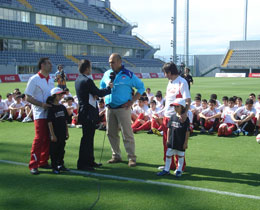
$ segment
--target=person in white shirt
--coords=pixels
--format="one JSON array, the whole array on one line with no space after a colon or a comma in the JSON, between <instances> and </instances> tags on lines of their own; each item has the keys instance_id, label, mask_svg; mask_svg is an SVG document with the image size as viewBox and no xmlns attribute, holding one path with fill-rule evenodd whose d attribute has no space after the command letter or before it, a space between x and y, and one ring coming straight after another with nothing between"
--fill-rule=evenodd
<instances>
[{"instance_id":1,"label":"person in white shirt","mask_svg":"<svg viewBox=\"0 0 260 210\"><path fill-rule=\"evenodd\" d=\"M141 96L138 100L138 105L133 107L132 111L131 112L132 125L135 123L139 116L139 119L141 119L145 116L144 115L140 115L140 114L144 114L148 109L148 108L149 107L145 106L145 102L144 97Z\"/></svg>"},{"instance_id":2,"label":"person in white shirt","mask_svg":"<svg viewBox=\"0 0 260 210\"><path fill-rule=\"evenodd\" d=\"M257 136L259 131L260 123L260 95L258 95L257 99L259 100L255 103L254 107L256 110L256 117L255 115L256 119L256 127L254 135Z\"/></svg>"},{"instance_id":3,"label":"person in white shirt","mask_svg":"<svg viewBox=\"0 0 260 210\"><path fill-rule=\"evenodd\" d=\"M22 102L22 96L20 95L16 95L15 100L15 102L10 105L9 108L10 112L9 117L7 120L9 121L16 120L20 122L23 120L24 110L25 105Z\"/></svg>"},{"instance_id":4,"label":"person in white shirt","mask_svg":"<svg viewBox=\"0 0 260 210\"><path fill-rule=\"evenodd\" d=\"M201 129L200 133L206 133L206 130L208 130L208 133L211 134L216 130L219 123L219 119L221 115L220 111L216 108L216 102L214 99L210 99L208 105L210 107L200 113L200 121Z\"/></svg>"},{"instance_id":5,"label":"person in white shirt","mask_svg":"<svg viewBox=\"0 0 260 210\"><path fill-rule=\"evenodd\" d=\"M13 102L14 104L14 100L11 93L7 93L6 98L4 101L6 104L8 108Z\"/></svg>"},{"instance_id":6,"label":"person in white shirt","mask_svg":"<svg viewBox=\"0 0 260 210\"><path fill-rule=\"evenodd\" d=\"M7 119L9 115L8 110L8 108L5 102L3 101L2 100L2 95L0 95L0 121L6 120Z\"/></svg>"},{"instance_id":7,"label":"person in white shirt","mask_svg":"<svg viewBox=\"0 0 260 210\"><path fill-rule=\"evenodd\" d=\"M47 98L51 95L51 91L54 87L54 83L53 79L51 79L49 75L52 70L52 64L49 58L41 58L38 63L39 72L30 78L27 85L25 92L26 98L27 101L32 104L35 128L35 137L33 141L31 152L31 157L29 165L29 168L32 175L39 175L38 167L51 169L51 167L48 163L50 142L50 137L47 119L47 108L51 106L46 103Z\"/></svg>"},{"instance_id":8,"label":"person in white shirt","mask_svg":"<svg viewBox=\"0 0 260 210\"><path fill-rule=\"evenodd\" d=\"M235 131L237 128L235 123L232 119L232 115L237 109L238 108L234 106L235 104L235 99L232 97L228 99L228 107L224 109L221 116L222 120L222 122L219 127L218 130L218 136L228 136L232 135L233 131Z\"/></svg>"},{"instance_id":9,"label":"person in white shirt","mask_svg":"<svg viewBox=\"0 0 260 210\"><path fill-rule=\"evenodd\" d=\"M228 98L229 97L226 96L222 97L222 102L224 103L217 108L219 109L222 114L224 110L224 109L228 107Z\"/></svg>"},{"instance_id":10,"label":"person in white shirt","mask_svg":"<svg viewBox=\"0 0 260 210\"><path fill-rule=\"evenodd\" d=\"M232 115L232 120L236 123L238 128L234 133L237 135L238 135L242 132L244 135L248 135L249 132L253 132L255 128L255 123L254 125L253 118L255 117L256 113L256 111L254 107L253 106L254 103L252 99L247 99L244 107L241 107L236 110Z\"/></svg>"},{"instance_id":11,"label":"person in white shirt","mask_svg":"<svg viewBox=\"0 0 260 210\"><path fill-rule=\"evenodd\" d=\"M180 117L183 122L187 119L187 113L189 109L191 101L191 98L189 88L186 80L180 76L179 75L178 70L176 66L173 62L170 62L163 65L162 69L163 71L165 76L168 80L169 81L167 86L165 100L164 116L163 123L163 135L164 157L164 161L166 160L167 144L167 133L168 129L167 125L169 121L171 116L175 113L175 111L170 105L178 98L183 98L186 102L185 111ZM177 168L178 166L178 156L176 156L176 162L172 159L170 168L173 170ZM184 159L183 170L183 172L186 164Z\"/></svg>"},{"instance_id":12,"label":"person in white shirt","mask_svg":"<svg viewBox=\"0 0 260 210\"><path fill-rule=\"evenodd\" d=\"M235 107L239 107L237 108L244 106L242 102L242 98L241 97L237 97L236 100L235 104L236 102Z\"/></svg>"},{"instance_id":13,"label":"person in white shirt","mask_svg":"<svg viewBox=\"0 0 260 210\"><path fill-rule=\"evenodd\" d=\"M154 99L156 102L156 107L162 109L164 108L165 99L164 101L161 91L157 91L156 96L155 94L155 99Z\"/></svg>"},{"instance_id":14,"label":"person in white shirt","mask_svg":"<svg viewBox=\"0 0 260 210\"><path fill-rule=\"evenodd\" d=\"M149 104L154 98L154 94L152 92L151 94L151 89L149 88L150 87L146 88L146 94L149 100Z\"/></svg>"}]
</instances>

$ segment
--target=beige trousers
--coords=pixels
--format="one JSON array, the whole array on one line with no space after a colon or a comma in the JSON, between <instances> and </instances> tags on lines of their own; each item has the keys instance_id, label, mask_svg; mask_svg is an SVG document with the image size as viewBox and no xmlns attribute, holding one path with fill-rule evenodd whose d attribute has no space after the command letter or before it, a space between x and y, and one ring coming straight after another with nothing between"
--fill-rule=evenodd
<instances>
[{"instance_id":1,"label":"beige trousers","mask_svg":"<svg viewBox=\"0 0 260 210\"><path fill-rule=\"evenodd\" d=\"M128 159L131 160L136 161L135 150L135 144L134 135L131 126L131 109L129 108L109 109L108 107L107 114L107 135L111 145L112 154L112 158L121 158L120 141L119 130L121 129L125 149L128 154Z\"/></svg>"}]
</instances>

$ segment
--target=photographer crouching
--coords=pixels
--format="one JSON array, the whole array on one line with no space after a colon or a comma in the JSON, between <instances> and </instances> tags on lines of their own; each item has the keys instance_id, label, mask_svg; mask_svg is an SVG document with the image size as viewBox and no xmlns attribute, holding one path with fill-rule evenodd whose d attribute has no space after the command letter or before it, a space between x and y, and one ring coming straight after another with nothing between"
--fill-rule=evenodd
<instances>
[{"instance_id":1,"label":"photographer crouching","mask_svg":"<svg viewBox=\"0 0 260 210\"><path fill-rule=\"evenodd\" d=\"M55 82L56 80L58 84L57 86L62 89L64 90L66 88L66 84L67 76L63 69L63 66L62 65L58 65L57 70L57 72L55 74Z\"/></svg>"}]
</instances>

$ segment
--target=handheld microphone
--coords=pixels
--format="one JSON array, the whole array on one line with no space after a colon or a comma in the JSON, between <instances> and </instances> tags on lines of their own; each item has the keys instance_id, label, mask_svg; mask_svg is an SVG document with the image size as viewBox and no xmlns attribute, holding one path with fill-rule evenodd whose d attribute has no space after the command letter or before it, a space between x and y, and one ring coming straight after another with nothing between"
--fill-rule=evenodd
<instances>
[{"instance_id":1,"label":"handheld microphone","mask_svg":"<svg viewBox=\"0 0 260 210\"><path fill-rule=\"evenodd\" d=\"M110 74L109 79L110 77L111 82L113 82L116 76L116 74L113 70Z\"/></svg>"}]
</instances>

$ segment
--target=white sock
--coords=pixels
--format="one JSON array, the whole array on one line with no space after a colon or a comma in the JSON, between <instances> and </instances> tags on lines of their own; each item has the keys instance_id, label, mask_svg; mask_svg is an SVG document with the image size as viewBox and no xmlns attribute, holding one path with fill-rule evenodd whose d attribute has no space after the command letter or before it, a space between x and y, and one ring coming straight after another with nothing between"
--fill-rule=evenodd
<instances>
[{"instance_id":1,"label":"white sock","mask_svg":"<svg viewBox=\"0 0 260 210\"><path fill-rule=\"evenodd\" d=\"M182 173L182 170L184 162L184 157L178 157L178 166L177 171L181 171Z\"/></svg>"},{"instance_id":2,"label":"white sock","mask_svg":"<svg viewBox=\"0 0 260 210\"><path fill-rule=\"evenodd\" d=\"M170 158L166 157L165 165L164 170L166 171L170 171L171 160L171 156Z\"/></svg>"}]
</instances>

